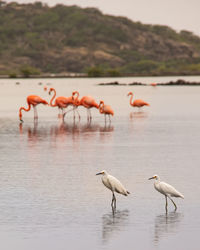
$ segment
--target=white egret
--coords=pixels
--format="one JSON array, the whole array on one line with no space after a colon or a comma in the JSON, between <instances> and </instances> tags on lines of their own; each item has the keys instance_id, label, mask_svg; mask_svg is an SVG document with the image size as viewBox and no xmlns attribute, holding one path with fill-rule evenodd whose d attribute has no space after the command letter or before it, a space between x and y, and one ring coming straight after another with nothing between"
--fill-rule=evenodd
<instances>
[{"instance_id":1,"label":"white egret","mask_svg":"<svg viewBox=\"0 0 200 250\"><path fill-rule=\"evenodd\" d=\"M159 176L157 175L152 176L154 177L149 178L149 180L154 179L155 179L154 184L155 189L159 192L165 196L166 201L166 205L165 207L167 212L167 205L168 207L167 198L169 198L171 200L175 207L175 209L176 211L177 207L175 203L172 199L171 197L179 197L184 199L184 196L172 186L167 183L161 181Z\"/></svg>"},{"instance_id":2,"label":"white egret","mask_svg":"<svg viewBox=\"0 0 200 250\"><path fill-rule=\"evenodd\" d=\"M110 189L113 195L112 198L111 206L115 209L116 207L116 198L114 192L116 192L126 196L129 194L130 194L121 183L118 179L113 176L108 174L105 170L104 170L99 173L95 174L98 175L102 175L102 181L105 186L109 189Z\"/></svg>"}]
</instances>

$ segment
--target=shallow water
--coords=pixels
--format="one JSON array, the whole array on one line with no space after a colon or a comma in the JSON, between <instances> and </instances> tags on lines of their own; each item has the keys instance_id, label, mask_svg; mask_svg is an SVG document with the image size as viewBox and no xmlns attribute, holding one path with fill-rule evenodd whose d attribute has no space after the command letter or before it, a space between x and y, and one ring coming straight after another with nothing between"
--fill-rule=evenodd
<instances>
[{"instance_id":1,"label":"shallow water","mask_svg":"<svg viewBox=\"0 0 200 250\"><path fill-rule=\"evenodd\" d=\"M177 87L163 86L97 86L98 82L110 82L114 80L124 83L139 81L147 83L174 80L179 78L124 78L114 79L26 79L22 80L6 79L0 79L0 223L0 237L2 249L36 250L73 249L122 249L125 245L127 249L174 249L178 250L199 249L200 212L200 187L199 183L200 173L199 169L200 155L200 87L188 86ZM39 118L38 123L33 123L33 111L23 114L24 123L19 126L18 117L18 110L20 105L26 105L26 95L36 94L48 100L50 98L43 88L47 83L49 87L55 87L58 95L70 96L72 90L78 90L81 96L89 94L95 97L98 102L102 99L114 108L115 114L110 125L104 122L104 117L96 110L92 110L93 119L91 124L87 124L86 111L80 107L81 121L74 121L72 114L67 115L64 125L57 117L58 109L39 105L38 110ZM105 188L101 182L101 178L95 174L104 169L115 176L122 182L131 193L128 197L117 195L117 210L114 217L110 206L111 198L111 192ZM165 213L165 198L154 190L153 182L147 179L157 173L165 181L176 187L185 196L184 200L174 198L178 208L175 213L173 205L169 202L169 213ZM144 107L142 111L129 107L128 91L133 91L136 98L140 98L150 103L151 107ZM200 77L182 77L183 80L200 81Z\"/></svg>"}]
</instances>

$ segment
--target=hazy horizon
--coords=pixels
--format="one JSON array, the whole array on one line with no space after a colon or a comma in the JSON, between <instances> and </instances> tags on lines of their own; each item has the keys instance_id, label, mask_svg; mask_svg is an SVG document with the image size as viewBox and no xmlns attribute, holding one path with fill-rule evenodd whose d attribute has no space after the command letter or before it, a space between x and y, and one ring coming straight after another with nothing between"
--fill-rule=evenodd
<instances>
[{"instance_id":1,"label":"hazy horizon","mask_svg":"<svg viewBox=\"0 0 200 250\"><path fill-rule=\"evenodd\" d=\"M45 3L51 6L61 3L67 5L76 5L82 7L93 7L97 8L105 14L108 14L118 16L123 16L128 18L134 21L138 21L147 24L155 24L166 25L172 28L177 31L183 30L187 30L192 32L200 37L200 26L199 28L200 18L199 12L200 6L200 1L196 0L191 0L190 2L181 0L176 0L176 2L169 0L166 2L162 2L158 0L150 0L147 2L144 0L124 0L122 5L122 2L118 0L109 0L109 2L105 0L47 0L45 1L41 0L41 2ZM20 3L24 3L37 2L33 0L18 0L16 2ZM7 3L12 2L12 0L6 0Z\"/></svg>"}]
</instances>

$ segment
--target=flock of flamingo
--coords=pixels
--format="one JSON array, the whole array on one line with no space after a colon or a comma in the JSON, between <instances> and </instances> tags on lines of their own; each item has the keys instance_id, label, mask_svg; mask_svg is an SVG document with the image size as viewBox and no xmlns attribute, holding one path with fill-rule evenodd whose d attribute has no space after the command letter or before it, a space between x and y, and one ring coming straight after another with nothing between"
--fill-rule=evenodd
<instances>
[{"instance_id":1,"label":"flock of flamingo","mask_svg":"<svg viewBox=\"0 0 200 250\"><path fill-rule=\"evenodd\" d=\"M106 105L105 106L104 101L101 100L99 104L97 103L93 97L89 96L84 96L81 98L79 98L79 92L77 91L72 92L72 96L66 97L62 96L56 97L56 91L54 88L50 88L49 90L49 94L50 96L53 91L53 95L49 104L47 101L36 95L29 95L27 98L27 102L28 106L27 108L23 107L20 107L19 112L19 118L21 122L23 122L22 117L22 110L26 111L27 112L31 110L31 106L33 107L34 113L34 120L36 119L37 121L38 117L36 106L39 104L49 105L51 107L58 107L59 111L58 117L64 119L65 116L68 112L73 111L74 115L74 119L76 114L78 115L79 121L80 119L80 115L78 111L78 107L81 106L85 107L87 110L87 119L90 123L92 118L90 109L93 108L99 109L99 112L105 116L105 123L106 121L106 116L110 117L109 118L109 122L111 122L111 120L110 115L114 116L114 112L110 105ZM129 92L127 96L130 96L130 104L132 107L136 107L140 108L144 106L149 106L149 104L141 99L137 99L133 101L133 93ZM71 109L66 111L66 110L69 106L73 107ZM44 90L47 91L47 87L44 87Z\"/></svg>"}]
</instances>

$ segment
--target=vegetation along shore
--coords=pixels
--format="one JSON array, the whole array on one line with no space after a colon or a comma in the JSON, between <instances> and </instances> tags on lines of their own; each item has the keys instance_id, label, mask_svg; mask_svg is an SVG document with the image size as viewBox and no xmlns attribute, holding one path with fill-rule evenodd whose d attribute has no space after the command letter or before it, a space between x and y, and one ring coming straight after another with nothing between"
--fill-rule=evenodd
<instances>
[{"instance_id":1,"label":"vegetation along shore","mask_svg":"<svg viewBox=\"0 0 200 250\"><path fill-rule=\"evenodd\" d=\"M24 77L67 76L79 76L79 75L92 77L111 76L143 76L152 75L156 76L163 75L200 75L200 37L189 31L184 30L177 32L169 27L160 25L148 25L132 21L124 17L119 17L102 14L98 9L92 8L82 8L75 6L66 6L61 4L51 7L40 2L25 4L19 4L15 2L7 3L0 1L0 75L7 77Z\"/></svg>"},{"instance_id":2,"label":"vegetation along shore","mask_svg":"<svg viewBox=\"0 0 200 250\"><path fill-rule=\"evenodd\" d=\"M135 85L150 86L148 85L155 86L189 86L187 85L192 86L200 86L200 82L193 82L187 81L180 79L176 80L178 81L171 81L163 83L152 83L150 84L138 82L126 83L119 83L118 81L105 83L100 83L97 85L103 85L103 86L107 85L107 86L111 85L116 86L124 86L122 85L127 86Z\"/></svg>"}]
</instances>

